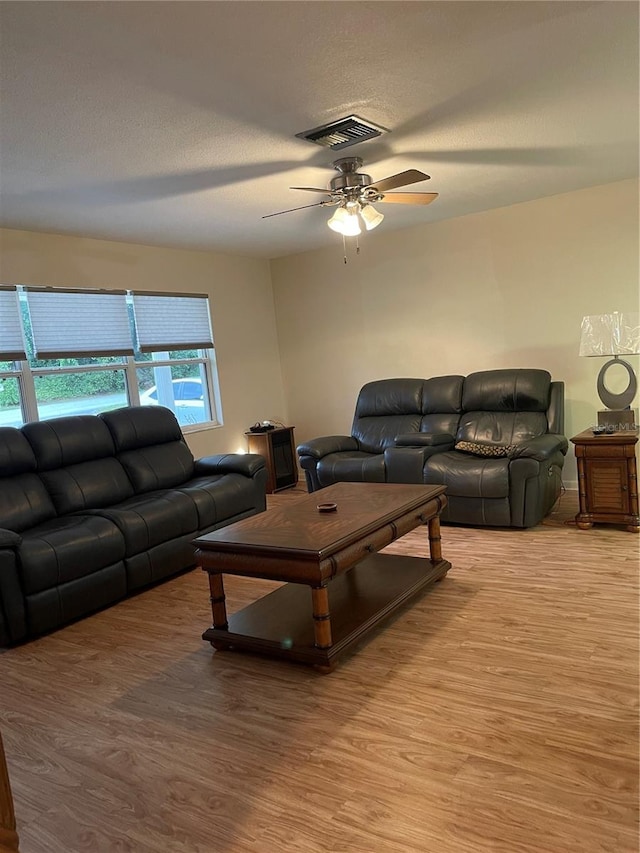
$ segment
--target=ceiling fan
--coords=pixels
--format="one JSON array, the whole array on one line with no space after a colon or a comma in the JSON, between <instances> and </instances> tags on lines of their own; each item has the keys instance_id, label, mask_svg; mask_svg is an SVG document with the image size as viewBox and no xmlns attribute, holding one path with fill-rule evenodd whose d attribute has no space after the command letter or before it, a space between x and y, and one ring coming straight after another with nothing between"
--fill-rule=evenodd
<instances>
[{"instance_id":1,"label":"ceiling fan","mask_svg":"<svg viewBox=\"0 0 640 853\"><path fill-rule=\"evenodd\" d=\"M378 202L423 205L429 204L438 197L438 193L418 193L410 192L390 193L389 190L430 179L429 175L413 168L374 182L369 175L357 171L364 164L360 157L346 157L336 160L332 164L339 174L330 180L328 189L312 187L291 187L290 189L325 194L328 198L319 202L274 213L261 217L266 218L316 206L337 206L338 208L328 222L328 226L344 236L356 236L361 233L360 218L364 223L366 230L373 230L385 217L371 205Z\"/></svg>"}]
</instances>

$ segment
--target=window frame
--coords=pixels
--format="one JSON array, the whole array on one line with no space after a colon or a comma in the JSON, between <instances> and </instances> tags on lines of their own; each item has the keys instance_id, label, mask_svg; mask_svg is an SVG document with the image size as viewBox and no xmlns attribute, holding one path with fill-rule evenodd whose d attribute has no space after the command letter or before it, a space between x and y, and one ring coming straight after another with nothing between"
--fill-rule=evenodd
<instances>
[{"instance_id":1,"label":"window frame","mask_svg":"<svg viewBox=\"0 0 640 853\"><path fill-rule=\"evenodd\" d=\"M23 423L40 420L34 377L70 374L122 371L127 406L140 406L141 391L138 379L138 370L151 367L171 367L194 364L201 366L206 386L203 390L203 399L209 410L207 420L191 424L179 424L183 435L223 426L222 412L215 346L211 349L199 348L195 357L183 358L156 358L157 353L152 353L152 359L143 361L136 358L136 350L134 341L134 355L122 355L120 361L102 364L36 367L31 365L28 359L9 362L14 367L0 368L0 381L5 378L16 378L18 384L19 408ZM100 354L85 353L84 358L101 358ZM19 292L28 290L26 286L16 285ZM26 337L28 331L23 323L23 331ZM173 411L179 421L179 411ZM126 291L129 298L133 291ZM69 417L75 414L70 410Z\"/></svg>"}]
</instances>

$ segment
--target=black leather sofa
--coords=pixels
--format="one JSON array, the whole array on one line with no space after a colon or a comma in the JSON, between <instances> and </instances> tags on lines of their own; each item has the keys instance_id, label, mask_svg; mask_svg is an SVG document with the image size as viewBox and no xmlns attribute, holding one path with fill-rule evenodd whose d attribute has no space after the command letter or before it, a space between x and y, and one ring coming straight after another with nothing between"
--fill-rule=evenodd
<instances>
[{"instance_id":1,"label":"black leather sofa","mask_svg":"<svg viewBox=\"0 0 640 853\"><path fill-rule=\"evenodd\" d=\"M564 432L564 383L551 380L549 372L536 369L506 369L473 373L468 376L445 376L426 379L388 379L368 383L360 390L350 436L326 436L298 445L298 454L310 493L338 481L446 484L448 503L441 520L462 524L521 527L533 527L549 512L561 492L561 473L568 445Z\"/></svg>"},{"instance_id":2,"label":"black leather sofa","mask_svg":"<svg viewBox=\"0 0 640 853\"><path fill-rule=\"evenodd\" d=\"M193 538L265 509L267 473L263 457L253 454L225 454L194 460L172 411L160 406L124 408L98 415L68 417L0 429L0 645L8 645L48 631L118 601L129 593L194 566Z\"/></svg>"}]
</instances>

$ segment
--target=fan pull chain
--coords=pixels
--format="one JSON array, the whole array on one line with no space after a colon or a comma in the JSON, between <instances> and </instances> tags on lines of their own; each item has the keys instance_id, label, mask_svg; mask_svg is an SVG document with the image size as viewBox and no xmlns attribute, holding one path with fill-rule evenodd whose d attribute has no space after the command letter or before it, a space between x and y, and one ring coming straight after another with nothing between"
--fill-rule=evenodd
<instances>
[{"instance_id":1,"label":"fan pull chain","mask_svg":"<svg viewBox=\"0 0 640 853\"><path fill-rule=\"evenodd\" d=\"M344 235L342 235L343 243L343 256L345 266L347 264L346 243L346 239Z\"/></svg>"},{"instance_id":2,"label":"fan pull chain","mask_svg":"<svg viewBox=\"0 0 640 853\"><path fill-rule=\"evenodd\" d=\"M360 253L359 240L358 236L356 236L356 254L359 255Z\"/></svg>"}]
</instances>

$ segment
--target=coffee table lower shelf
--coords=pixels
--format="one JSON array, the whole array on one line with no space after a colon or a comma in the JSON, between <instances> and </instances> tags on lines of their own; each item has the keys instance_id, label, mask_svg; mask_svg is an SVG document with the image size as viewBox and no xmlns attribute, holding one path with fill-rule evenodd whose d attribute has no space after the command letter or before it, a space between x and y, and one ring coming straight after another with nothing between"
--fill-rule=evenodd
<instances>
[{"instance_id":1,"label":"coffee table lower shelf","mask_svg":"<svg viewBox=\"0 0 640 853\"><path fill-rule=\"evenodd\" d=\"M314 643L311 588L302 584L287 583L230 617L228 629L210 628L202 635L217 649L235 649L259 653L313 665L322 670L331 670L339 657L359 641L385 618L423 590L444 577L452 565L446 560L434 561L428 558L376 553L368 557L346 572L336 577L328 585L332 641L329 648L318 648Z\"/></svg>"}]
</instances>

